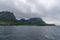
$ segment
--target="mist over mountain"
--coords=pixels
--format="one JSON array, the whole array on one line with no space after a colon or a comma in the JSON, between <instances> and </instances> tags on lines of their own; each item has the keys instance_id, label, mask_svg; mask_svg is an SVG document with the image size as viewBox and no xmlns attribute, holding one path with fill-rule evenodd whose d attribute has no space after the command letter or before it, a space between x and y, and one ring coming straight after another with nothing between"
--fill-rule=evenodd
<instances>
[{"instance_id":1,"label":"mist over mountain","mask_svg":"<svg viewBox=\"0 0 60 40\"><path fill-rule=\"evenodd\" d=\"M14 12L7 11L4 11L0 12L0 24L1 26L4 25L10 26L15 25L30 25L43 26L55 26L55 24L48 24L43 21L42 18L31 18L27 19L23 18L19 20L17 19L16 18L14 14L12 13Z\"/></svg>"},{"instance_id":2,"label":"mist over mountain","mask_svg":"<svg viewBox=\"0 0 60 40\"><path fill-rule=\"evenodd\" d=\"M21 18L23 19L17 20L18 23L25 24L31 24L29 25L33 24L31 25L36 24L47 24L40 18L29 18L28 20Z\"/></svg>"},{"instance_id":3,"label":"mist over mountain","mask_svg":"<svg viewBox=\"0 0 60 40\"><path fill-rule=\"evenodd\" d=\"M60 25L60 15L59 17L60 13L60 7L59 3L60 5L60 0L0 0L0 11L6 11L7 10L15 13L13 14L15 15L17 19L22 18L28 18L39 17L37 18L41 17L46 23L50 23L51 25L51 23L55 24Z\"/></svg>"},{"instance_id":4,"label":"mist over mountain","mask_svg":"<svg viewBox=\"0 0 60 40\"><path fill-rule=\"evenodd\" d=\"M40 18L29 18L28 20L24 19L23 18L19 20L17 19L16 18L14 14L13 13L13 12L6 11L2 11L1 13L0 11L0 23L1 21L6 22L14 22L27 24L47 24Z\"/></svg>"}]
</instances>

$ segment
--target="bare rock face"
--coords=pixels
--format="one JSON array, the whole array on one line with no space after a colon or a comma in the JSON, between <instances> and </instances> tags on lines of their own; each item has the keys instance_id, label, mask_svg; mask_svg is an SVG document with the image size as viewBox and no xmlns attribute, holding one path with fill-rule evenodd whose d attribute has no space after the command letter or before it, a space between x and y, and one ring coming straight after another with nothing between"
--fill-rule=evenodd
<instances>
[{"instance_id":1,"label":"bare rock face","mask_svg":"<svg viewBox=\"0 0 60 40\"><path fill-rule=\"evenodd\" d=\"M1 12L0 13L0 21L14 21L12 22L16 21L16 19L13 13L8 11L3 11Z\"/></svg>"}]
</instances>

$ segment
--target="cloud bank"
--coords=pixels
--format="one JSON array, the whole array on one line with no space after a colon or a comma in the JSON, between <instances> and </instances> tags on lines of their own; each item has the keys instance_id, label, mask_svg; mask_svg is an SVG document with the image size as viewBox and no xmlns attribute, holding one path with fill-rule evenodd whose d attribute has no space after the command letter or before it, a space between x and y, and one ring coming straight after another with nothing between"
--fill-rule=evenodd
<instances>
[{"instance_id":1,"label":"cloud bank","mask_svg":"<svg viewBox=\"0 0 60 40\"><path fill-rule=\"evenodd\" d=\"M18 18L27 18L36 17L40 17L47 23L53 23L59 25L60 25L60 5L59 7L60 3L60 0L0 0L0 11L4 10L2 11L7 10L13 12L14 12L14 13L17 19Z\"/></svg>"}]
</instances>

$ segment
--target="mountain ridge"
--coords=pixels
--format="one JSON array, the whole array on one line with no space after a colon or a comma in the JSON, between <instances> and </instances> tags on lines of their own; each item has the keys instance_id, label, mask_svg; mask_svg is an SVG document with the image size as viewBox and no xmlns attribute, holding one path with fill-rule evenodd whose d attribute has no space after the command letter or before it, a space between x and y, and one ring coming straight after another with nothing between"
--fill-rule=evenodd
<instances>
[{"instance_id":1,"label":"mountain ridge","mask_svg":"<svg viewBox=\"0 0 60 40\"><path fill-rule=\"evenodd\" d=\"M1 21L0 25L34 25L44 26L51 25L51 26L55 24L48 24L43 21L42 18L31 18L27 20L26 20L22 18L21 20L17 20L14 14L14 13L7 11L4 11L0 12L0 23ZM7 24L5 24L5 23L6 23Z\"/></svg>"}]
</instances>

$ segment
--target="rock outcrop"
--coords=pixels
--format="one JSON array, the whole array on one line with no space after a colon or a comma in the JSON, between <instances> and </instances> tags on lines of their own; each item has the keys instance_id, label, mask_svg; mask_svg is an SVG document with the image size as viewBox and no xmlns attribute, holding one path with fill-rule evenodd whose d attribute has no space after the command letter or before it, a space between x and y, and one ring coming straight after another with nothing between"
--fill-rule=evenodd
<instances>
[{"instance_id":1,"label":"rock outcrop","mask_svg":"<svg viewBox=\"0 0 60 40\"><path fill-rule=\"evenodd\" d=\"M13 13L8 11L3 11L1 12L0 13L0 21L6 21L10 22L11 20L11 22L14 21L12 22L16 21L16 19Z\"/></svg>"}]
</instances>

